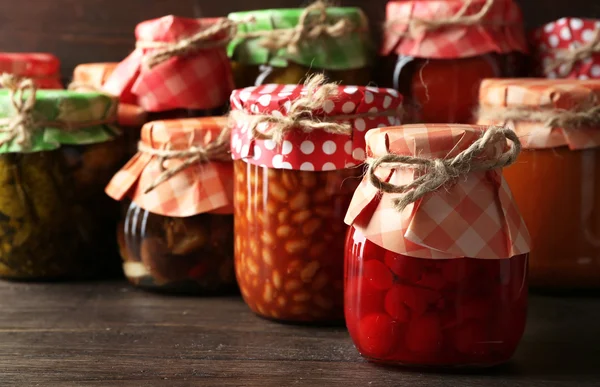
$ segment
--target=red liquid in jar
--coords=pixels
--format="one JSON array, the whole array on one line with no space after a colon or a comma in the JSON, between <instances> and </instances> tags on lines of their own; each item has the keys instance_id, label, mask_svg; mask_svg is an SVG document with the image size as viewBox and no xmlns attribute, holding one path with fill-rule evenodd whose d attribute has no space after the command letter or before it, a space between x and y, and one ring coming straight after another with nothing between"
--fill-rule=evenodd
<instances>
[{"instance_id":1,"label":"red liquid in jar","mask_svg":"<svg viewBox=\"0 0 600 387\"><path fill-rule=\"evenodd\" d=\"M351 227L346 241L345 294L345 314L348 330L359 352L371 361L416 366L491 366L507 361L515 351L524 331L527 311L527 254L516 256L509 259L421 259L393 253L365 239L360 232Z\"/></svg>"}]
</instances>

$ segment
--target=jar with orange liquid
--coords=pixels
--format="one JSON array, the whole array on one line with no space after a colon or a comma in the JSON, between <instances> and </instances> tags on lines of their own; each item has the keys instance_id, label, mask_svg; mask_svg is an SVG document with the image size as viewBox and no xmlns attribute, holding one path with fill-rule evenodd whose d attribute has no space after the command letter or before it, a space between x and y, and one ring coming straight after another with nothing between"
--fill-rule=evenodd
<instances>
[{"instance_id":1,"label":"jar with orange liquid","mask_svg":"<svg viewBox=\"0 0 600 387\"><path fill-rule=\"evenodd\" d=\"M518 162L505 170L504 174L531 234L532 248L530 263L530 282L532 286L547 289L599 288L600 284L600 135L598 124L600 117L600 80L490 79L483 82L481 86L479 120L481 124L507 124L517 132L523 144L524 149Z\"/></svg>"}]
</instances>

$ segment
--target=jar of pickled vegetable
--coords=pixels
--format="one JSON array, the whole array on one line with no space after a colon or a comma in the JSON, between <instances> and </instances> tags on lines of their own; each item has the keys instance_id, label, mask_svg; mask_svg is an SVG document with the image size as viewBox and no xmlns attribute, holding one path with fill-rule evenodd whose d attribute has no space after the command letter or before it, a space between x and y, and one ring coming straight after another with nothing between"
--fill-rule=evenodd
<instances>
[{"instance_id":1,"label":"jar of pickled vegetable","mask_svg":"<svg viewBox=\"0 0 600 387\"><path fill-rule=\"evenodd\" d=\"M113 274L118 271L116 248L107 231L116 225L119 209L103 195L103 187L119 167L123 157L119 130L113 125L116 121L117 98L98 93L83 93L60 90L37 90L32 80L20 80L5 74L0 80L7 89L0 90L0 123L2 127L0 139L0 161L3 165L0 211L0 241L3 249L0 255L0 277L11 279L49 279L94 277Z\"/></svg>"},{"instance_id":2,"label":"jar of pickled vegetable","mask_svg":"<svg viewBox=\"0 0 600 387\"><path fill-rule=\"evenodd\" d=\"M366 138L369 169L353 198L345 219L350 228L346 243L345 292L345 317L350 334L359 352L370 361L392 364L429 367L489 366L507 361L516 349L525 328L527 305L527 273L528 233L500 169L515 161L520 150L519 140L512 131L502 128L487 128L466 125L428 124L375 129L368 132Z\"/></svg>"},{"instance_id":3,"label":"jar of pickled vegetable","mask_svg":"<svg viewBox=\"0 0 600 387\"><path fill-rule=\"evenodd\" d=\"M103 90L111 94L120 96L120 102L139 106L148 113L148 121L181 118L222 115L227 111L227 102L233 88L233 79L226 51L226 46L232 37L234 25L226 19L196 19L177 17L171 15L139 23L135 31L137 41L135 50L116 67L103 86Z\"/></svg>"},{"instance_id":4,"label":"jar of pickled vegetable","mask_svg":"<svg viewBox=\"0 0 600 387\"><path fill-rule=\"evenodd\" d=\"M116 174L106 189L107 194L114 199L127 201L126 212L117 232L125 274L131 283L141 288L166 292L211 294L228 292L236 288L233 267L233 218L232 197L233 181L231 157L229 153L229 132L226 118L207 117L149 122L143 127L139 151L127 165Z\"/></svg>"},{"instance_id":5,"label":"jar of pickled vegetable","mask_svg":"<svg viewBox=\"0 0 600 387\"><path fill-rule=\"evenodd\" d=\"M368 128L397 122L402 99L395 90L323 84L323 75L309 80L305 85L267 85L233 91L231 100L233 108L232 151L234 167L235 268L239 286L245 301L254 312L263 317L290 322L329 323L343 320L343 256L346 227L343 223L343 215L363 171L358 165L364 161L364 134Z\"/></svg>"},{"instance_id":6,"label":"jar of pickled vegetable","mask_svg":"<svg viewBox=\"0 0 600 387\"><path fill-rule=\"evenodd\" d=\"M58 58L51 54L47 53L0 53L0 73L7 73L19 77L25 77L31 79L39 89L64 89L60 77L60 62Z\"/></svg>"},{"instance_id":7,"label":"jar of pickled vegetable","mask_svg":"<svg viewBox=\"0 0 600 387\"><path fill-rule=\"evenodd\" d=\"M484 78L520 75L518 53L527 53L527 44L524 36L522 16L518 6L513 0L392 0L387 3L387 19L382 50L383 56L380 85L397 88L406 98L407 121L416 122L440 122L473 123L473 110L477 107L479 84Z\"/></svg>"},{"instance_id":8,"label":"jar of pickled vegetable","mask_svg":"<svg viewBox=\"0 0 600 387\"><path fill-rule=\"evenodd\" d=\"M481 106L479 114L481 123L505 123L516 131L523 143L524 150L518 163L506 169L505 175L531 234L532 248L530 267L531 285L540 288L551 289L600 288L600 130L600 80L492 79L483 82L481 90Z\"/></svg>"},{"instance_id":9,"label":"jar of pickled vegetable","mask_svg":"<svg viewBox=\"0 0 600 387\"><path fill-rule=\"evenodd\" d=\"M570 18L566 17L542 26L533 33L532 45L534 50L535 66L532 73L547 78L568 78L585 80L590 79L600 79L600 19L592 19Z\"/></svg>"},{"instance_id":10,"label":"jar of pickled vegetable","mask_svg":"<svg viewBox=\"0 0 600 387\"><path fill-rule=\"evenodd\" d=\"M322 1L317 1L304 9L273 9L231 13L228 17L239 24L237 34L228 47L228 52L232 61L236 86L239 88L271 83L280 84L297 84L302 82L308 74L325 73L329 79L346 84L368 85L370 79L371 54L373 50L366 16L359 8L339 7L331 7Z\"/></svg>"},{"instance_id":11,"label":"jar of pickled vegetable","mask_svg":"<svg viewBox=\"0 0 600 387\"><path fill-rule=\"evenodd\" d=\"M140 131L142 126L147 120L147 113L139 106L129 103L120 103L118 109L118 122L120 127L125 129L123 133L126 149L127 158L133 156L137 151L137 147L140 137ZM108 77L112 74L118 63L91 63L79 65L75 68L72 81L69 87L70 90L91 91L101 91Z\"/></svg>"}]
</instances>

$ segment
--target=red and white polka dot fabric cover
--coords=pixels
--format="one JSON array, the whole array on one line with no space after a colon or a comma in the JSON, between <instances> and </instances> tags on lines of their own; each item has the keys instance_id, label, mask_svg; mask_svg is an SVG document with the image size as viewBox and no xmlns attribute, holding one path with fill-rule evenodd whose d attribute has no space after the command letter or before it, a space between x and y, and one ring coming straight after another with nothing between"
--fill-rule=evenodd
<instances>
[{"instance_id":1,"label":"red and white polka dot fabric cover","mask_svg":"<svg viewBox=\"0 0 600 387\"><path fill-rule=\"evenodd\" d=\"M538 68L538 75L548 78L576 78L584 80L589 79L600 79L600 53L595 53L589 58L575 64L569 73L564 68L548 69L545 68L557 58L557 54L563 50L569 50L591 42L595 34L597 29L600 29L600 20L596 19L564 18L550 23L534 31L532 39Z\"/></svg>"},{"instance_id":2,"label":"red and white polka dot fabric cover","mask_svg":"<svg viewBox=\"0 0 600 387\"><path fill-rule=\"evenodd\" d=\"M312 171L324 171L348 168L361 164L365 159L365 132L371 128L399 125L401 120L399 114L391 116L384 112L399 111L402 104L402 97L396 90L372 87L352 86L339 86L338 96L331 100L327 100L322 109L314 112L315 117L338 116L381 112L385 115L378 117L355 118L348 120L352 126L352 134L348 135L332 134L319 130L308 133L298 130L291 131L284 136L284 141L279 145L271 140L253 139L246 122L233 122L231 148L233 160L244 159L249 163L279 169L290 169ZM276 85L272 84L236 90L232 93L231 100L232 110L242 110L249 114L286 115L293 101L305 93L303 85ZM258 130L268 134L269 124L259 125Z\"/></svg>"}]
</instances>

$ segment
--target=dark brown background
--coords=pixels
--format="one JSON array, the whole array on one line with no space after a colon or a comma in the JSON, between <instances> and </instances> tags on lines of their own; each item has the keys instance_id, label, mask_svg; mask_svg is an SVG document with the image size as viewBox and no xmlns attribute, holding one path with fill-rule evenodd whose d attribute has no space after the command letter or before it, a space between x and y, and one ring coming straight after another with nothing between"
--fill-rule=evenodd
<instances>
[{"instance_id":1,"label":"dark brown background","mask_svg":"<svg viewBox=\"0 0 600 387\"><path fill-rule=\"evenodd\" d=\"M119 61L131 51L133 43L133 29L138 22L168 14L192 17L206 17L223 16L232 11L279 7L294 7L305 4L308 0L90 0L1 0L0 5L0 51L42 51L54 53L60 57L63 63L63 76L68 77L74 66L80 63L106 61ZM596 0L517 0L522 6L529 28L566 16L600 17L600 3ZM368 14L373 25L382 22L386 0L336 0L339 4L363 7Z\"/></svg>"}]
</instances>

